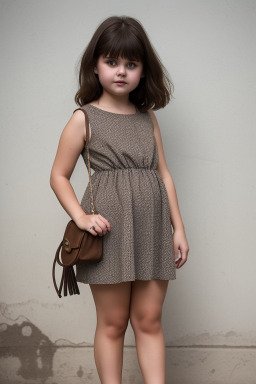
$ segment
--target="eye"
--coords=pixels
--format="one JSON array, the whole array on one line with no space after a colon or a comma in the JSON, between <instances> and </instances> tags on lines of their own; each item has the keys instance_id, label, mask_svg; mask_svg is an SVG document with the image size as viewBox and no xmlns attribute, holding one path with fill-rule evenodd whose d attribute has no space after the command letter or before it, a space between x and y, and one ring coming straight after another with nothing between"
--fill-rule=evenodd
<instances>
[{"instance_id":1,"label":"eye","mask_svg":"<svg viewBox=\"0 0 256 384\"><path fill-rule=\"evenodd\" d=\"M136 67L136 64L132 62L131 62L127 64L127 67L130 69L132 69Z\"/></svg>"},{"instance_id":2,"label":"eye","mask_svg":"<svg viewBox=\"0 0 256 384\"><path fill-rule=\"evenodd\" d=\"M109 60L108 59L107 64L112 67L116 65L116 61L114 60Z\"/></svg>"}]
</instances>

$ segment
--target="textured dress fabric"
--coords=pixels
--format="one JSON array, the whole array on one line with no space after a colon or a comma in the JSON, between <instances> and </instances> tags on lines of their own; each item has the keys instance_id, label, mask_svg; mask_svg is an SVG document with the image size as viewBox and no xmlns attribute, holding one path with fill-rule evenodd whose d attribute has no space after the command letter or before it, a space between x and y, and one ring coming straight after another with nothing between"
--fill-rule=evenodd
<instances>
[{"instance_id":1,"label":"textured dress fabric","mask_svg":"<svg viewBox=\"0 0 256 384\"><path fill-rule=\"evenodd\" d=\"M158 160L158 151L154 133L154 128L150 115L136 110L136 114L118 114L105 111L91 104L81 107L87 112L90 123L90 164L93 171L92 178L92 183L95 211L103 216L109 221L112 230L103 237L103 259L99 264L77 265L76 273L77 281L82 283L99 284L111 284L129 281L158 279L163 280L172 280L176 278L176 274L174 258L173 235L168 197L164 182L157 170ZM88 182L81 204L84 211L89 214L91 209L90 187ZM82 153L85 163L88 169L87 151L85 147Z\"/></svg>"}]
</instances>

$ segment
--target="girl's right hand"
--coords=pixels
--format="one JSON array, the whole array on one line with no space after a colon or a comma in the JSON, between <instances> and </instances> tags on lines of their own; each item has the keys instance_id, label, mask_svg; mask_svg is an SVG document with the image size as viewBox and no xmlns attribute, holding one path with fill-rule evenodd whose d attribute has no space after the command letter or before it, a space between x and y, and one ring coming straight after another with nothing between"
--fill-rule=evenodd
<instances>
[{"instance_id":1,"label":"girl's right hand","mask_svg":"<svg viewBox=\"0 0 256 384\"><path fill-rule=\"evenodd\" d=\"M101 237L105 235L106 235L107 231L110 231L110 224L107 219L105 219L102 215L98 214L94 214L87 215L89 214L84 214L81 216L75 221L77 226L81 229L89 232L93 235L95 236L99 235ZM91 228L94 227L94 229Z\"/></svg>"}]
</instances>

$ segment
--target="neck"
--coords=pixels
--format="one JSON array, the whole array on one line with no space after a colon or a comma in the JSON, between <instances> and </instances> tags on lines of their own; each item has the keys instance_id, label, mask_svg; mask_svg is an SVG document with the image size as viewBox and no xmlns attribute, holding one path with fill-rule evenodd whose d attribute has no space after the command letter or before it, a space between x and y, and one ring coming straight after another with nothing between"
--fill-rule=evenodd
<instances>
[{"instance_id":1,"label":"neck","mask_svg":"<svg viewBox=\"0 0 256 384\"><path fill-rule=\"evenodd\" d=\"M95 105L97 105L103 109L105 109L110 111L129 112L127 113L134 112L135 108L133 104L131 103L129 99L129 95L128 95L121 97L116 97L112 95L106 94L108 93L104 92L103 93L99 99L95 101Z\"/></svg>"}]
</instances>

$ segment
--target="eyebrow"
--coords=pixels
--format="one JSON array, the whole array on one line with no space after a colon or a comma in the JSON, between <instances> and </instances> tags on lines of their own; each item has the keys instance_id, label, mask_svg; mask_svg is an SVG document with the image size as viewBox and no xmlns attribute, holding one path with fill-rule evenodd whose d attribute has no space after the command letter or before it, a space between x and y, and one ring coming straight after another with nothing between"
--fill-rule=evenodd
<instances>
[{"instance_id":1,"label":"eyebrow","mask_svg":"<svg viewBox=\"0 0 256 384\"><path fill-rule=\"evenodd\" d=\"M141 62L141 60L139 59L135 59L123 58L126 60L130 62ZM104 56L103 57L104 59L108 59L117 60L120 58L118 57Z\"/></svg>"}]
</instances>

